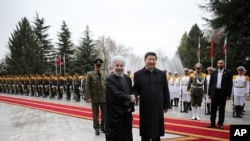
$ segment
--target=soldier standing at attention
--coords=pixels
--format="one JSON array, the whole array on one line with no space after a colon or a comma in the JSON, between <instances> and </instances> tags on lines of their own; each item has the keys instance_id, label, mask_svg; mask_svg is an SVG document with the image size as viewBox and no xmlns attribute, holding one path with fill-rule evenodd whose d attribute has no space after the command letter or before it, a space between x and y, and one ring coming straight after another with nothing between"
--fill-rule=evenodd
<instances>
[{"instance_id":1,"label":"soldier standing at attention","mask_svg":"<svg viewBox=\"0 0 250 141\"><path fill-rule=\"evenodd\" d=\"M76 102L80 102L80 91L79 93L80 80L78 72L77 71L74 75L73 80L73 84L74 88L75 98L74 98Z\"/></svg>"},{"instance_id":2,"label":"soldier standing at attention","mask_svg":"<svg viewBox=\"0 0 250 141\"><path fill-rule=\"evenodd\" d=\"M67 101L71 99L70 90L72 86L72 77L68 74L70 73L66 73L65 82L65 87L66 95L66 99Z\"/></svg>"},{"instance_id":3,"label":"soldier standing at attention","mask_svg":"<svg viewBox=\"0 0 250 141\"><path fill-rule=\"evenodd\" d=\"M208 94L206 94L205 99L206 109L207 107L207 112L204 114L209 115L211 114L211 98L210 100ZM212 67L208 67L207 69L207 73L206 77L207 81L207 88L208 90L210 80L211 74L213 70L213 68Z\"/></svg>"},{"instance_id":4,"label":"soldier standing at attention","mask_svg":"<svg viewBox=\"0 0 250 141\"><path fill-rule=\"evenodd\" d=\"M86 80L85 89L86 87L86 96L87 102L91 102L93 119L93 128L95 129L95 133L96 135L100 135L100 129L101 127L101 131L105 133L104 126L105 121L106 105L106 80L108 76L108 73L101 71L101 66L103 62L104 61L100 59L96 59L95 61L94 59L94 68L96 69L88 73ZM98 117L99 113L99 106L101 110L101 125L100 127Z\"/></svg>"},{"instance_id":5,"label":"soldier standing at attention","mask_svg":"<svg viewBox=\"0 0 250 141\"><path fill-rule=\"evenodd\" d=\"M187 89L188 90L191 92L191 96L192 114L192 120L200 120L199 113L202 101L203 96L207 91L207 85L206 74L201 72L202 66L200 63L196 63L198 64L195 64L195 71L191 76L190 74L190 78Z\"/></svg>"},{"instance_id":6,"label":"soldier standing at attention","mask_svg":"<svg viewBox=\"0 0 250 141\"><path fill-rule=\"evenodd\" d=\"M184 75L181 79L180 84L181 96L183 104L183 112L184 112L188 113L188 103L189 103L191 98L189 92L187 90L187 86L189 82L190 78L189 74L189 70L188 68L184 68Z\"/></svg>"},{"instance_id":7,"label":"soldier standing at attention","mask_svg":"<svg viewBox=\"0 0 250 141\"><path fill-rule=\"evenodd\" d=\"M245 70L245 67L241 66L240 65L237 69L238 74L233 76L233 90L234 106L236 113L236 117L242 118L243 107L246 99L246 95L249 94L249 78L248 76L244 74Z\"/></svg>"}]
</instances>

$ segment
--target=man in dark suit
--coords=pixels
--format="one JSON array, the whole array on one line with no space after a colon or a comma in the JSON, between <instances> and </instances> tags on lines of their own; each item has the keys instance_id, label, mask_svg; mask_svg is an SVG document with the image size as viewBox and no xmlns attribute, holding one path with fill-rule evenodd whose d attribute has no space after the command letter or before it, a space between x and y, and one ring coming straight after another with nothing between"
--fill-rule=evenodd
<instances>
[{"instance_id":1,"label":"man in dark suit","mask_svg":"<svg viewBox=\"0 0 250 141\"><path fill-rule=\"evenodd\" d=\"M225 69L224 66L224 60L218 60L217 65L218 68L212 72L209 85L208 94L208 95L211 100L211 106L210 125L206 126L209 128L213 128L216 127L215 123L216 117L216 113L219 106L219 111L218 128L220 129L224 129L223 125L225 116L225 111L226 101L230 99L232 90L232 74L231 70Z\"/></svg>"},{"instance_id":2,"label":"man in dark suit","mask_svg":"<svg viewBox=\"0 0 250 141\"><path fill-rule=\"evenodd\" d=\"M160 136L164 136L164 112L167 112L170 107L170 101L168 85L166 77L166 73L160 70L155 67L157 59L156 53L152 52L147 52L144 57L145 67L138 71L134 73L134 81L133 94L140 97L139 107L140 109L140 131L141 141L160 141Z\"/></svg>"}]
</instances>

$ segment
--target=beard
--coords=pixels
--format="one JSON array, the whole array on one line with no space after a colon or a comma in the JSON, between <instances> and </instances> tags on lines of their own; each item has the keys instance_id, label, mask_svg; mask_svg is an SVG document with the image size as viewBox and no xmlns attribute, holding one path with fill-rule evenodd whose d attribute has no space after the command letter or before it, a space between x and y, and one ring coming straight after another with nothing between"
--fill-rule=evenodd
<instances>
[{"instance_id":1,"label":"beard","mask_svg":"<svg viewBox=\"0 0 250 141\"><path fill-rule=\"evenodd\" d=\"M124 73L124 71L114 71L114 75L118 76L119 77L123 77Z\"/></svg>"}]
</instances>

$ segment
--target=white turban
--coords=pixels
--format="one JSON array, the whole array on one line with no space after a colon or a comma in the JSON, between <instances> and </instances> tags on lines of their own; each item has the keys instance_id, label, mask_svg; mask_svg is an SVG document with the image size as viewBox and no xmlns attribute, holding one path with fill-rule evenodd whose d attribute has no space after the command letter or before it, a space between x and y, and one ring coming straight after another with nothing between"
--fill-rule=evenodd
<instances>
[{"instance_id":1,"label":"white turban","mask_svg":"<svg viewBox=\"0 0 250 141\"><path fill-rule=\"evenodd\" d=\"M124 57L122 56L114 56L111 61L111 65L114 66L115 62L118 61L122 61L124 63L124 67L126 65L126 61Z\"/></svg>"}]
</instances>

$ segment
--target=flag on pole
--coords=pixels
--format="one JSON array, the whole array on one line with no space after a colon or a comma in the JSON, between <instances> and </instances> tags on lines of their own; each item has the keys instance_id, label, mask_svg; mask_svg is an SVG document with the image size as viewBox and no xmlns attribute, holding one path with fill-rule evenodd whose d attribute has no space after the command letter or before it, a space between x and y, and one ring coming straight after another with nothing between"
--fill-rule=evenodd
<instances>
[{"instance_id":1,"label":"flag on pole","mask_svg":"<svg viewBox=\"0 0 250 141\"><path fill-rule=\"evenodd\" d=\"M200 58L200 38L199 36L198 46L197 57Z\"/></svg>"},{"instance_id":2,"label":"flag on pole","mask_svg":"<svg viewBox=\"0 0 250 141\"><path fill-rule=\"evenodd\" d=\"M225 55L227 51L227 36L225 36L224 44L223 49L223 54Z\"/></svg>"},{"instance_id":3,"label":"flag on pole","mask_svg":"<svg viewBox=\"0 0 250 141\"><path fill-rule=\"evenodd\" d=\"M63 60L60 54L57 56L56 65L59 66L60 66L64 64Z\"/></svg>"},{"instance_id":4,"label":"flag on pole","mask_svg":"<svg viewBox=\"0 0 250 141\"><path fill-rule=\"evenodd\" d=\"M211 41L210 50L210 57L211 59L214 55L214 40Z\"/></svg>"}]
</instances>

